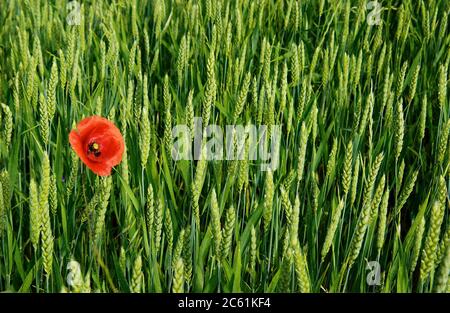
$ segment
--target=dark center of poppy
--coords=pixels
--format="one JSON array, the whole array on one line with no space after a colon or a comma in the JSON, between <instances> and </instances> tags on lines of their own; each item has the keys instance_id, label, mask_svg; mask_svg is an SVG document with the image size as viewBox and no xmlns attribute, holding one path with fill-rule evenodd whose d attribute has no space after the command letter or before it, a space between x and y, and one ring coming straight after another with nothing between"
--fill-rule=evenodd
<instances>
[{"instance_id":1,"label":"dark center of poppy","mask_svg":"<svg viewBox=\"0 0 450 313\"><path fill-rule=\"evenodd\" d=\"M95 157L99 157L101 155L100 148L99 144L95 142L93 142L89 144L88 149L88 154L93 153Z\"/></svg>"}]
</instances>

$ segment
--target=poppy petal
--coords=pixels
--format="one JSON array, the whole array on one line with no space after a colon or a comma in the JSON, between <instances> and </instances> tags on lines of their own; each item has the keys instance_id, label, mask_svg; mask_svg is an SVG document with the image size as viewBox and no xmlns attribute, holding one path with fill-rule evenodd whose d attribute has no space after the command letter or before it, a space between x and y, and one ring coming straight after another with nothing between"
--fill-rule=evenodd
<instances>
[{"instance_id":1,"label":"poppy petal","mask_svg":"<svg viewBox=\"0 0 450 313\"><path fill-rule=\"evenodd\" d=\"M85 163L96 175L105 176L110 175L112 167L115 166L121 162L125 146L123 138L118 128L110 121L105 118L98 116L91 116L80 121L75 129L70 132L69 137L69 141L72 147L84 164ZM97 143L99 147L98 149L99 155L94 157L89 150L89 146L94 142Z\"/></svg>"}]
</instances>

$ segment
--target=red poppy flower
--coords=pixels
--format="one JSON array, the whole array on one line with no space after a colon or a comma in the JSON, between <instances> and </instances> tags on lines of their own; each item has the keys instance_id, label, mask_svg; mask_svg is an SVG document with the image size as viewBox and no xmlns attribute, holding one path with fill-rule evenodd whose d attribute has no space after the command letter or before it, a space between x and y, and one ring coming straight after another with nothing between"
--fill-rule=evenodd
<instances>
[{"instance_id":1,"label":"red poppy flower","mask_svg":"<svg viewBox=\"0 0 450 313\"><path fill-rule=\"evenodd\" d=\"M69 141L72 147L83 162L96 174L102 176L107 176L111 174L111 169L121 162L125 146L123 138L118 128L110 121L105 118L98 116L92 116L84 119L77 125L76 129L71 131L69 135Z\"/></svg>"}]
</instances>

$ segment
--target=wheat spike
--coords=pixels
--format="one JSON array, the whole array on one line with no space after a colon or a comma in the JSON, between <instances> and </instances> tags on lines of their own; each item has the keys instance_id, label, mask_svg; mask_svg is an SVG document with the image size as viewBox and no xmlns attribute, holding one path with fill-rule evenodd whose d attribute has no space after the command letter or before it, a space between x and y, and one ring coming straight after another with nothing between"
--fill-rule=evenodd
<instances>
[{"instance_id":1,"label":"wheat spike","mask_svg":"<svg viewBox=\"0 0 450 313\"><path fill-rule=\"evenodd\" d=\"M342 177L342 187L344 195L347 195L348 191L349 191L352 177L352 164L353 158L352 160L353 150L353 144L350 140L346 147L344 161Z\"/></svg>"},{"instance_id":2,"label":"wheat spike","mask_svg":"<svg viewBox=\"0 0 450 313\"><path fill-rule=\"evenodd\" d=\"M203 101L202 113L203 125L205 126L209 124L211 109L214 104L217 90L216 82L215 77L215 63L214 50L211 50L207 62L207 77L206 88Z\"/></svg>"},{"instance_id":3,"label":"wheat spike","mask_svg":"<svg viewBox=\"0 0 450 313\"><path fill-rule=\"evenodd\" d=\"M175 264L174 275L173 277L172 290L173 293L183 293L184 291L184 265L182 257L178 257Z\"/></svg>"},{"instance_id":4,"label":"wheat spike","mask_svg":"<svg viewBox=\"0 0 450 313\"><path fill-rule=\"evenodd\" d=\"M223 237L222 246L222 259L226 259L230 253L233 239L233 235L236 219L236 213L233 205L231 205L227 211L225 217L225 223L224 227L222 231L222 239Z\"/></svg>"},{"instance_id":5,"label":"wheat spike","mask_svg":"<svg viewBox=\"0 0 450 313\"><path fill-rule=\"evenodd\" d=\"M370 205L372 198L372 194L374 186L374 183L384 156L384 154L380 152L377 156L370 169L364 188L364 192L362 208L358 221L355 232L352 239L350 253L348 259L348 265L350 269L359 255L362 244L366 230L368 226L370 215Z\"/></svg>"},{"instance_id":6,"label":"wheat spike","mask_svg":"<svg viewBox=\"0 0 450 313\"><path fill-rule=\"evenodd\" d=\"M221 252L222 232L221 234L220 212L219 205L217 201L217 197L214 188L211 195L211 220L214 242L215 251L215 255L217 259L220 259Z\"/></svg>"},{"instance_id":7,"label":"wheat spike","mask_svg":"<svg viewBox=\"0 0 450 313\"><path fill-rule=\"evenodd\" d=\"M379 256L380 254L382 249L385 241L386 231L387 211L389 198L389 190L387 187L383 195L380 206L379 219L378 225L377 242L377 252Z\"/></svg>"},{"instance_id":8,"label":"wheat spike","mask_svg":"<svg viewBox=\"0 0 450 313\"><path fill-rule=\"evenodd\" d=\"M30 239L33 246L36 252L39 243L41 224L41 219L39 201L39 197L37 185L33 178L30 183L30 198L29 202L30 210Z\"/></svg>"},{"instance_id":9,"label":"wheat spike","mask_svg":"<svg viewBox=\"0 0 450 313\"><path fill-rule=\"evenodd\" d=\"M257 242L256 231L253 225L252 224L250 239L250 271L253 276L255 272L256 263L257 247Z\"/></svg>"},{"instance_id":10,"label":"wheat spike","mask_svg":"<svg viewBox=\"0 0 450 313\"><path fill-rule=\"evenodd\" d=\"M181 229L181 230L178 235L178 239L176 243L173 255L172 262L172 268L173 270L176 266L176 261L177 259L182 257L182 252L184 244L185 236L185 229Z\"/></svg>"},{"instance_id":11,"label":"wheat spike","mask_svg":"<svg viewBox=\"0 0 450 313\"><path fill-rule=\"evenodd\" d=\"M305 162L305 158L307 146L308 138L308 131L307 133L305 122L302 122L301 129L300 139L298 159L297 171L297 175L298 181L302 181L303 177Z\"/></svg>"},{"instance_id":12,"label":"wheat spike","mask_svg":"<svg viewBox=\"0 0 450 313\"><path fill-rule=\"evenodd\" d=\"M336 163L337 145L337 141L335 137L333 140L333 143L331 151L329 155L326 170L326 177L328 177L330 183L333 181Z\"/></svg>"},{"instance_id":13,"label":"wheat spike","mask_svg":"<svg viewBox=\"0 0 450 313\"><path fill-rule=\"evenodd\" d=\"M50 164L49 159L47 154L44 154L44 156L41 167L41 180L39 198L39 215L41 234L41 238L42 246L41 244L43 259L44 269L47 277L51 275L52 270L53 252L53 237L51 229L50 218L49 206L50 176Z\"/></svg>"},{"instance_id":14,"label":"wheat spike","mask_svg":"<svg viewBox=\"0 0 450 313\"><path fill-rule=\"evenodd\" d=\"M287 225L291 227L290 228L289 232L291 237L290 240L291 246L294 247L296 246L299 240L298 237L299 220L300 208L300 202L298 194L297 194L295 199L293 208L292 212L292 216L291 223Z\"/></svg>"},{"instance_id":15,"label":"wheat spike","mask_svg":"<svg viewBox=\"0 0 450 313\"><path fill-rule=\"evenodd\" d=\"M442 108L445 106L447 98L447 78L448 80L447 67L444 65L440 65L439 68L439 73L438 94L438 99L440 107Z\"/></svg>"},{"instance_id":16,"label":"wheat spike","mask_svg":"<svg viewBox=\"0 0 450 313\"><path fill-rule=\"evenodd\" d=\"M109 203L109 199L111 194L112 181L111 176L106 176L108 177L101 178L100 186L99 203L99 207L96 215L95 230L94 237L96 241L100 238L105 222L105 217L107 208Z\"/></svg>"},{"instance_id":17,"label":"wheat spike","mask_svg":"<svg viewBox=\"0 0 450 313\"><path fill-rule=\"evenodd\" d=\"M289 195L287 191L285 190L284 186L280 186L281 201L284 208L285 214L289 225L291 224L292 212L292 207L291 203L289 199Z\"/></svg>"},{"instance_id":18,"label":"wheat spike","mask_svg":"<svg viewBox=\"0 0 450 313\"><path fill-rule=\"evenodd\" d=\"M195 112L194 114L193 99L193 90L190 90L188 95L186 109L186 117L185 119L188 126L191 134L191 138L193 138L195 134L195 129L194 118Z\"/></svg>"},{"instance_id":19,"label":"wheat spike","mask_svg":"<svg viewBox=\"0 0 450 313\"><path fill-rule=\"evenodd\" d=\"M425 229L425 218L422 216L417 227L415 231L414 240L414 244L411 259L411 265L410 270L412 273L415 269L420 255L420 250L422 246L422 242L423 236Z\"/></svg>"},{"instance_id":20,"label":"wheat spike","mask_svg":"<svg viewBox=\"0 0 450 313\"><path fill-rule=\"evenodd\" d=\"M418 170L417 170L413 172L408 181L402 190L398 199L396 208L395 208L394 212L394 216L395 216L400 213L401 210L406 202L414 187L418 174Z\"/></svg>"},{"instance_id":21,"label":"wheat spike","mask_svg":"<svg viewBox=\"0 0 450 313\"><path fill-rule=\"evenodd\" d=\"M182 254L184 266L185 268L185 274L184 272L186 282L189 284L191 280L192 276L192 252L191 237L191 233L190 229L192 228L187 227L185 233L184 245Z\"/></svg>"},{"instance_id":22,"label":"wheat spike","mask_svg":"<svg viewBox=\"0 0 450 313\"><path fill-rule=\"evenodd\" d=\"M172 255L173 243L174 233L173 229L172 216L169 207L166 206L165 212L164 215L164 233L166 237L167 243L167 251L168 255Z\"/></svg>"},{"instance_id":23,"label":"wheat spike","mask_svg":"<svg viewBox=\"0 0 450 313\"><path fill-rule=\"evenodd\" d=\"M411 101L413 100L416 93L417 83L421 67L419 63L415 68L415 70L414 70L410 85L409 96L408 94L409 101Z\"/></svg>"},{"instance_id":24,"label":"wheat spike","mask_svg":"<svg viewBox=\"0 0 450 313\"><path fill-rule=\"evenodd\" d=\"M403 142L405 129L405 124L403 112L403 101L401 98L397 103L396 111L395 136L395 153L396 159L398 159L402 150L403 146Z\"/></svg>"},{"instance_id":25,"label":"wheat spike","mask_svg":"<svg viewBox=\"0 0 450 313\"><path fill-rule=\"evenodd\" d=\"M130 285L130 289L132 293L138 293L142 292L142 283L144 278L142 270L142 258L140 254L138 254L133 265L132 278Z\"/></svg>"},{"instance_id":26,"label":"wheat spike","mask_svg":"<svg viewBox=\"0 0 450 313\"><path fill-rule=\"evenodd\" d=\"M56 181L56 177L54 173L52 173L50 177L49 196L50 211L52 212L52 215L55 215L57 211L58 204L57 187Z\"/></svg>"},{"instance_id":27,"label":"wheat spike","mask_svg":"<svg viewBox=\"0 0 450 313\"><path fill-rule=\"evenodd\" d=\"M53 61L51 69L50 79L48 85L47 97L48 109L48 114L49 120L52 120L55 114L56 110L56 89L58 82L58 67L55 59L53 59Z\"/></svg>"},{"instance_id":28,"label":"wheat spike","mask_svg":"<svg viewBox=\"0 0 450 313\"><path fill-rule=\"evenodd\" d=\"M374 223L379 213L379 206L382 199L383 194L385 186L385 182L386 178L385 175L383 175L374 193L373 198L371 204L371 209L370 213L369 224Z\"/></svg>"},{"instance_id":29,"label":"wheat spike","mask_svg":"<svg viewBox=\"0 0 450 313\"><path fill-rule=\"evenodd\" d=\"M419 121L419 126L418 124L419 130L419 141L422 141L425 135L426 125L427 105L427 97L428 96L424 95L422 101L420 116Z\"/></svg>"},{"instance_id":30,"label":"wheat spike","mask_svg":"<svg viewBox=\"0 0 450 313\"><path fill-rule=\"evenodd\" d=\"M263 217L264 223L264 230L266 233L269 229L270 223L272 219L273 204L274 190L273 175L272 171L267 171L266 174L265 184L264 205Z\"/></svg>"},{"instance_id":31,"label":"wheat spike","mask_svg":"<svg viewBox=\"0 0 450 313\"><path fill-rule=\"evenodd\" d=\"M445 206L440 203L439 201L435 201L432 206L429 227L422 252L421 258L420 271L420 280L425 281L430 273L434 270L434 267L436 259L436 252L438 245L440 231L444 216L444 212Z\"/></svg>"},{"instance_id":32,"label":"wheat spike","mask_svg":"<svg viewBox=\"0 0 450 313\"><path fill-rule=\"evenodd\" d=\"M301 245L297 244L294 249L294 265L297 279L297 283L299 287L301 293L307 293L311 292L311 284L308 272L308 266L305 254L301 250L300 246Z\"/></svg>"},{"instance_id":33,"label":"wheat spike","mask_svg":"<svg viewBox=\"0 0 450 313\"><path fill-rule=\"evenodd\" d=\"M141 160L141 164L142 168L146 168L148 158L150 150L150 140L151 132L150 128L149 111L149 101L147 91L147 75L144 75L143 84L144 85L143 92L143 102L144 104L141 113L140 130L139 143Z\"/></svg>"},{"instance_id":34,"label":"wheat spike","mask_svg":"<svg viewBox=\"0 0 450 313\"><path fill-rule=\"evenodd\" d=\"M444 161L444 158L447 150L449 134L450 132L450 118L444 125L442 129L442 131L439 142L438 151L438 162L441 163Z\"/></svg>"},{"instance_id":35,"label":"wheat spike","mask_svg":"<svg viewBox=\"0 0 450 313\"><path fill-rule=\"evenodd\" d=\"M153 229L155 212L154 201L154 195L153 188L151 184L150 183L147 189L147 197L146 206L145 217L148 231L151 238L153 237Z\"/></svg>"},{"instance_id":36,"label":"wheat spike","mask_svg":"<svg viewBox=\"0 0 450 313\"><path fill-rule=\"evenodd\" d=\"M338 205L334 211L333 209L333 213L331 217L331 220L328 227L324 243L321 251L322 261L322 263L328 253L333 241L336 231L337 228L341 218L342 213L344 206L344 202L341 198Z\"/></svg>"}]
</instances>

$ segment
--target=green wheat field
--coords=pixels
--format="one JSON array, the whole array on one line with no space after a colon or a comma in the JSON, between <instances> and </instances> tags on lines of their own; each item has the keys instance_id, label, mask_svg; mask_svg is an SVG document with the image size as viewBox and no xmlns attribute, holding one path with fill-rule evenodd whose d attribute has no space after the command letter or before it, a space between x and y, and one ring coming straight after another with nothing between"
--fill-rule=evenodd
<instances>
[{"instance_id":1,"label":"green wheat field","mask_svg":"<svg viewBox=\"0 0 450 313\"><path fill-rule=\"evenodd\" d=\"M450 62L449 1L441 0L340 1L336 0L148 0L79 1L1 0L0 11L0 291L5 292L335 292L450 292L450 222L449 215L450 165L448 71ZM263 160L172 160L173 126L186 125L193 130L194 117L200 117L205 125L264 125L281 127L279 166L271 171L260 170ZM106 117L120 129L127 146L122 161L109 176L99 177L82 162L69 143L69 134L83 118L94 115Z\"/></svg>"}]
</instances>

